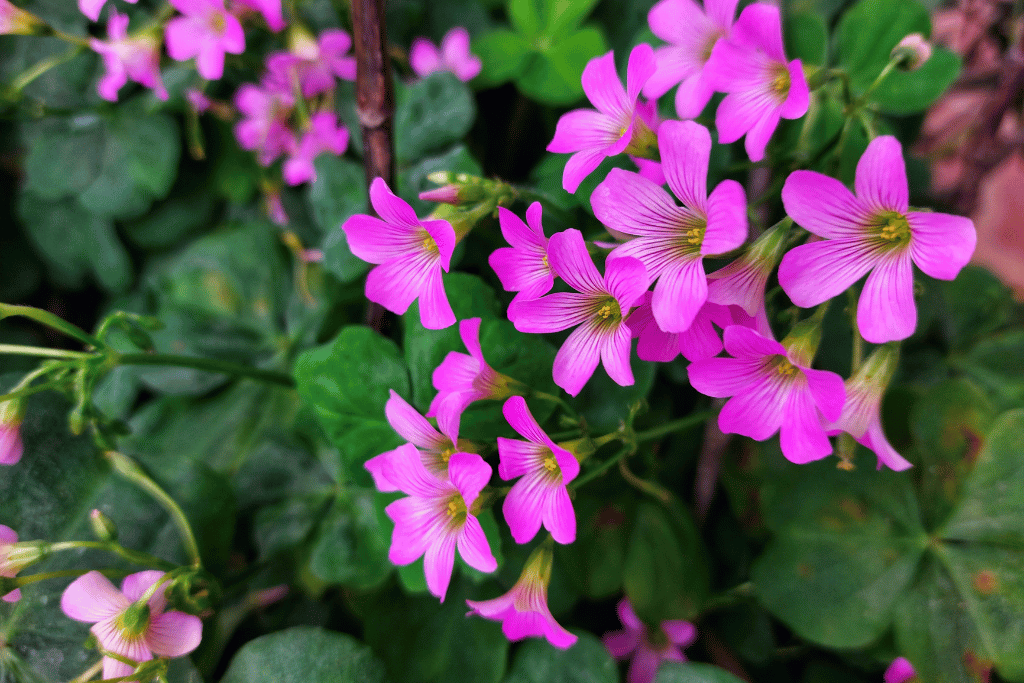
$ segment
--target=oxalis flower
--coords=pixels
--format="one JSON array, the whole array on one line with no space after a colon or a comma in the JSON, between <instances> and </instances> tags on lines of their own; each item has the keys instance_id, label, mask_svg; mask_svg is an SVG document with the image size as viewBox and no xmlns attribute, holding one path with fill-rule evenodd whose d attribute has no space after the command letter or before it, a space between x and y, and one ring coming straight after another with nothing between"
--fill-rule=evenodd
<instances>
[{"instance_id":1,"label":"oxalis flower","mask_svg":"<svg viewBox=\"0 0 1024 683\"><path fill-rule=\"evenodd\" d=\"M752 162L764 159L766 146L781 118L796 119L804 115L809 105L809 91L800 60L786 61L782 38L780 13L778 7L756 2L744 9L734 26L729 39L716 42L702 76L718 91L727 93L716 113L716 125L721 143L731 143L746 135L745 148Z\"/></svg>"},{"instance_id":2,"label":"oxalis flower","mask_svg":"<svg viewBox=\"0 0 1024 683\"><path fill-rule=\"evenodd\" d=\"M564 114L558 121L554 137L547 147L547 151L559 153L573 153L566 165L563 174L563 188L570 193L574 193L584 178L597 168L604 158L626 152L638 153L648 148L655 136L636 114L637 100L643 86L655 71L653 49L648 44L640 44L631 51L627 68L627 85L624 89L616 72L613 51L591 60L582 73L582 85L585 93L596 109L577 109Z\"/></svg>"},{"instance_id":3,"label":"oxalis flower","mask_svg":"<svg viewBox=\"0 0 1024 683\"><path fill-rule=\"evenodd\" d=\"M529 557L517 582L509 591L500 597L484 601L466 600L471 610L466 616L476 614L488 619L502 622L502 631L510 641L517 641L527 637L544 637L554 646L563 649L570 648L578 638L556 622L547 604L547 591L551 576L553 555L549 544L542 544Z\"/></svg>"},{"instance_id":4,"label":"oxalis flower","mask_svg":"<svg viewBox=\"0 0 1024 683\"><path fill-rule=\"evenodd\" d=\"M317 176L314 161L317 156L325 152L330 152L338 156L344 153L349 141L349 134L344 125L338 125L336 114L332 111L320 111L310 117L309 128L304 131L282 168L282 177L290 186L315 181Z\"/></svg>"},{"instance_id":5,"label":"oxalis flower","mask_svg":"<svg viewBox=\"0 0 1024 683\"><path fill-rule=\"evenodd\" d=\"M606 647L615 658L620 660L632 656L627 675L627 683L652 683L655 679L661 661L687 661L682 651L696 640L697 632L692 623L682 620L665 620L656 629L646 626L637 616L625 597L617 604L617 613L625 630L606 633L602 639Z\"/></svg>"},{"instance_id":6,"label":"oxalis flower","mask_svg":"<svg viewBox=\"0 0 1024 683\"><path fill-rule=\"evenodd\" d=\"M0 465L13 465L20 461L24 451L20 430L23 419L23 402L19 400L0 401Z\"/></svg>"},{"instance_id":7,"label":"oxalis flower","mask_svg":"<svg viewBox=\"0 0 1024 683\"><path fill-rule=\"evenodd\" d=\"M822 415L829 423L838 420L842 412L845 396L843 380L833 372L809 369L810 359L796 349L792 352L782 344L746 327L733 325L724 330L724 345L731 358L713 358L692 362L688 369L690 383L695 389L708 396L720 398L730 397L719 414L718 423L722 432L740 434L762 442L779 430L781 448L785 457L794 463L805 463L825 457L833 451L822 423Z\"/></svg>"},{"instance_id":8,"label":"oxalis flower","mask_svg":"<svg viewBox=\"0 0 1024 683\"><path fill-rule=\"evenodd\" d=\"M78 0L78 6L80 11L88 18L94 22L98 21L101 11L108 0ZM136 4L139 0L124 0L132 4ZM6 4L6 0L0 0L0 4Z\"/></svg>"},{"instance_id":9,"label":"oxalis flower","mask_svg":"<svg viewBox=\"0 0 1024 683\"><path fill-rule=\"evenodd\" d=\"M542 223L542 205L535 201L526 210L526 224L513 212L503 207L498 208L500 229L504 238L511 246L496 249L487 260L506 291L518 292L513 301L535 299L549 292L554 282L554 275L547 256L548 239L545 235Z\"/></svg>"},{"instance_id":10,"label":"oxalis flower","mask_svg":"<svg viewBox=\"0 0 1024 683\"><path fill-rule=\"evenodd\" d=\"M219 80L223 74L225 54L241 54L245 47L244 32L237 18L224 9L224 0L169 0L171 5L183 15L170 20L165 27L165 38L168 55L176 61L185 61L196 57L197 70L202 77L209 80Z\"/></svg>"},{"instance_id":11,"label":"oxalis flower","mask_svg":"<svg viewBox=\"0 0 1024 683\"><path fill-rule=\"evenodd\" d=\"M168 100L168 94L162 82L159 65L160 61L160 42L154 34L145 34L135 37L129 37L127 31L129 17L112 10L108 22L107 28L109 40L104 42L94 38L89 39L89 46L102 57L106 72L98 82L97 89L100 96L109 101L117 101L120 88L124 86L129 79L154 90L160 100Z\"/></svg>"},{"instance_id":12,"label":"oxalis flower","mask_svg":"<svg viewBox=\"0 0 1024 683\"><path fill-rule=\"evenodd\" d=\"M166 601L162 587L158 587L145 603L137 602L151 587L165 576L165 572L150 570L128 575L123 581L119 592L99 571L91 571L79 577L66 588L61 599L61 609L70 619L93 624L90 630L96 638L101 648L138 663L150 660L155 655L165 657L181 657L193 651L200 643L203 625L198 617L177 611L165 611ZM103 679L130 676L137 668L111 657L103 657Z\"/></svg>"},{"instance_id":13,"label":"oxalis flower","mask_svg":"<svg viewBox=\"0 0 1024 683\"><path fill-rule=\"evenodd\" d=\"M267 86L266 82L259 85L247 83L240 86L234 97L235 105L242 115L242 119L236 124L234 130L236 138L243 149L257 152L257 159L261 165L268 166L283 153L294 148L294 136L288 123L294 104L294 97L289 91Z\"/></svg>"},{"instance_id":14,"label":"oxalis flower","mask_svg":"<svg viewBox=\"0 0 1024 683\"><path fill-rule=\"evenodd\" d=\"M910 661L903 657L897 657L890 665L884 673L884 683L906 683L915 678L916 672Z\"/></svg>"},{"instance_id":15,"label":"oxalis flower","mask_svg":"<svg viewBox=\"0 0 1024 683\"><path fill-rule=\"evenodd\" d=\"M419 220L410 205L395 195L382 178L376 178L370 185L370 202L380 218L359 214L352 216L342 226L353 254L365 261L379 265L368 273L365 290L367 298L398 314L403 314L415 299L419 299L420 320L426 329L439 329L450 327L456 320L442 283L441 271L447 272L457 239L452 225L446 220Z\"/></svg>"},{"instance_id":16,"label":"oxalis flower","mask_svg":"<svg viewBox=\"0 0 1024 683\"><path fill-rule=\"evenodd\" d=\"M356 73L356 59L348 53L352 45L352 40L348 33L341 29L324 30L317 40L303 31L296 31L293 26L293 45L290 51L273 53L266 59L267 80L280 90L292 93L292 78L298 81L303 97L310 98L322 93L332 91L336 85L336 78L354 81Z\"/></svg>"},{"instance_id":17,"label":"oxalis flower","mask_svg":"<svg viewBox=\"0 0 1024 683\"><path fill-rule=\"evenodd\" d=\"M917 312L913 297L913 263L929 276L951 281L969 261L976 245L976 231L970 218L910 209L907 176L900 143L893 136L880 136L871 141L856 167L855 196L839 181L816 172L798 170L788 176L781 194L786 212L798 224L825 240L797 246L783 257L779 269L779 283L796 306L811 307L842 293L870 271L858 301L857 322L861 334L868 342L881 343L908 338L916 328Z\"/></svg>"},{"instance_id":18,"label":"oxalis flower","mask_svg":"<svg viewBox=\"0 0 1024 683\"><path fill-rule=\"evenodd\" d=\"M757 316L765 310L765 287L768 279L783 253L787 229L780 225L765 231L739 258L708 276L708 301L719 304L741 307L749 316Z\"/></svg>"},{"instance_id":19,"label":"oxalis flower","mask_svg":"<svg viewBox=\"0 0 1024 683\"><path fill-rule=\"evenodd\" d=\"M624 321L630 309L648 287L648 279L643 264L635 258L623 257L607 263L605 277L601 277L587 251L582 235L578 230L570 229L552 236L549 242L549 258L553 271L577 292L551 294L532 301L513 301L509 307L509 317L519 331L531 333L554 332L576 327L556 355L553 367L554 382L572 396L577 395L592 375L598 364L602 362L610 377L621 386L632 385L634 380L630 365L631 333Z\"/></svg>"},{"instance_id":20,"label":"oxalis flower","mask_svg":"<svg viewBox=\"0 0 1024 683\"><path fill-rule=\"evenodd\" d=\"M609 265L621 257L634 257L643 263L650 278L657 279L652 300L653 313L661 330L674 333L688 330L707 298L708 284L703 262L704 255L724 253L742 245L748 233L745 193L738 182L731 180L722 181L709 196L707 190L707 176L711 145L710 133L704 127L690 121L667 121L661 125L658 138L663 170L670 188L685 206L680 207L666 191L638 174L614 168L595 190L591 198L596 217L611 229L638 237L615 248L609 258Z\"/></svg>"},{"instance_id":21,"label":"oxalis flower","mask_svg":"<svg viewBox=\"0 0 1024 683\"><path fill-rule=\"evenodd\" d=\"M443 38L440 48L427 38L419 37L414 40L410 50L409 59L412 70L421 78L438 71L448 71L454 73L459 80L468 82L478 75L482 67L481 60L470 52L470 41L468 32L462 27L454 27Z\"/></svg>"},{"instance_id":22,"label":"oxalis flower","mask_svg":"<svg viewBox=\"0 0 1024 683\"><path fill-rule=\"evenodd\" d=\"M675 99L676 112L681 119L690 119L698 117L710 100L715 88L704 74L704 68L716 44L730 35L738 0L704 0L703 8L693 0L660 0L648 13L648 22L653 33L669 44L655 49L656 70L642 90L647 98L659 98L673 86L679 84Z\"/></svg>"},{"instance_id":23,"label":"oxalis flower","mask_svg":"<svg viewBox=\"0 0 1024 683\"><path fill-rule=\"evenodd\" d=\"M429 590L443 602L450 582L456 546L467 564L481 572L494 572L498 566L479 522L472 508L480 492L490 479L492 471L479 455L459 452L452 454L449 463L449 480L440 479L426 469L417 454L409 450L401 450L384 463L384 475L408 496L389 504L385 511L395 524L389 555L391 562L397 565L408 565L423 555L426 582Z\"/></svg>"},{"instance_id":24,"label":"oxalis flower","mask_svg":"<svg viewBox=\"0 0 1024 683\"><path fill-rule=\"evenodd\" d=\"M17 548L18 534L8 526L0 524L0 578L14 579L19 571L39 557L39 553L24 552ZM20 588L15 589L0 595L0 599L6 602L17 602L21 596Z\"/></svg>"},{"instance_id":25,"label":"oxalis flower","mask_svg":"<svg viewBox=\"0 0 1024 683\"><path fill-rule=\"evenodd\" d=\"M529 542L543 525L558 543L567 544L575 542L576 533L576 519L566 486L579 475L580 467L575 455L554 443L541 428L531 413L522 396L512 396L503 405L503 414L508 422L526 441L498 437L499 475L505 481L520 477L508 493L503 504L503 514L515 541L521 544Z\"/></svg>"}]
</instances>

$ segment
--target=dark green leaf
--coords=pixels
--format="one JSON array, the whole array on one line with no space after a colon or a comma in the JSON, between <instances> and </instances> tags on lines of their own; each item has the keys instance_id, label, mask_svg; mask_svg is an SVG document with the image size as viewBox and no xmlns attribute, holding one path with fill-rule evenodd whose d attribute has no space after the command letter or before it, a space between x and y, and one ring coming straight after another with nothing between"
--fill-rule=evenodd
<instances>
[{"instance_id":1,"label":"dark green leaf","mask_svg":"<svg viewBox=\"0 0 1024 683\"><path fill-rule=\"evenodd\" d=\"M535 53L528 61L524 71L514 80L522 92L538 102L550 105L570 105L584 96L581 81L583 69L591 59L607 51L607 45L602 34L594 28L586 28L557 42L553 43L542 52Z\"/></svg>"},{"instance_id":2,"label":"dark green leaf","mask_svg":"<svg viewBox=\"0 0 1024 683\"><path fill-rule=\"evenodd\" d=\"M95 116L82 117L82 122L68 130L50 131L39 135L33 140L25 164L26 183L25 189L46 200L56 200L81 193L99 176L102 165L105 140L103 126Z\"/></svg>"},{"instance_id":3,"label":"dark green leaf","mask_svg":"<svg viewBox=\"0 0 1024 683\"><path fill-rule=\"evenodd\" d=\"M828 36L826 27L819 14L812 12L791 12L785 14L783 32L785 39L786 56L789 60L800 58L805 65L827 65L827 44Z\"/></svg>"},{"instance_id":4,"label":"dark green leaf","mask_svg":"<svg viewBox=\"0 0 1024 683\"><path fill-rule=\"evenodd\" d=\"M338 583L357 590L365 590L379 585L391 574L392 566L388 558L391 523L375 505L375 492L348 487L344 496L336 501L330 513L321 525L313 545L310 561L310 570L321 579L330 583Z\"/></svg>"},{"instance_id":5,"label":"dark green leaf","mask_svg":"<svg viewBox=\"0 0 1024 683\"><path fill-rule=\"evenodd\" d=\"M396 94L395 131L396 156L401 163L413 162L433 151L447 148L460 139L469 131L476 114L474 101L467 86L452 73L438 72L406 87L399 87Z\"/></svg>"},{"instance_id":6,"label":"dark green leaf","mask_svg":"<svg viewBox=\"0 0 1024 683\"><path fill-rule=\"evenodd\" d=\"M617 665L601 641L588 632L577 632L578 640L571 648L564 650L556 648L544 640L530 639L518 650L510 671L503 683L618 683L619 679Z\"/></svg>"},{"instance_id":7,"label":"dark green leaf","mask_svg":"<svg viewBox=\"0 0 1024 683\"><path fill-rule=\"evenodd\" d=\"M665 662L660 666L654 683L739 683L741 679L722 669L705 663L687 663Z\"/></svg>"},{"instance_id":8,"label":"dark green leaf","mask_svg":"<svg viewBox=\"0 0 1024 683\"><path fill-rule=\"evenodd\" d=\"M922 112L938 99L956 79L960 72L962 64L960 57L942 46L935 46L931 57L918 70L910 72L897 70L888 76L872 95L871 100L876 103L882 113L894 115L904 115Z\"/></svg>"},{"instance_id":9,"label":"dark green leaf","mask_svg":"<svg viewBox=\"0 0 1024 683\"><path fill-rule=\"evenodd\" d=\"M481 59L482 67L478 80L485 85L498 85L518 76L524 68L527 59L533 48L520 34L504 29L498 29L474 39L471 50Z\"/></svg>"},{"instance_id":10,"label":"dark green leaf","mask_svg":"<svg viewBox=\"0 0 1024 683\"><path fill-rule=\"evenodd\" d=\"M368 647L346 634L305 626L299 626L260 637L247 643L236 653L221 683L263 683L267 681L278 683L384 683L387 679L383 666Z\"/></svg>"}]
</instances>

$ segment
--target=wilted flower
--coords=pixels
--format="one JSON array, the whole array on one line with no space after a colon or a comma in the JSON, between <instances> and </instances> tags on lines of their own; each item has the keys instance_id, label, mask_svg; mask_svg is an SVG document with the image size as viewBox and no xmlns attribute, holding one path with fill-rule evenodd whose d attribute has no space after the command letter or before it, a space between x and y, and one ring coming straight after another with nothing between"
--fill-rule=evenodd
<instances>
[{"instance_id":1,"label":"wilted flower","mask_svg":"<svg viewBox=\"0 0 1024 683\"><path fill-rule=\"evenodd\" d=\"M24 448L20 432L24 409L22 401L15 399L0 402L0 465L12 465L20 461L23 454Z\"/></svg>"}]
</instances>

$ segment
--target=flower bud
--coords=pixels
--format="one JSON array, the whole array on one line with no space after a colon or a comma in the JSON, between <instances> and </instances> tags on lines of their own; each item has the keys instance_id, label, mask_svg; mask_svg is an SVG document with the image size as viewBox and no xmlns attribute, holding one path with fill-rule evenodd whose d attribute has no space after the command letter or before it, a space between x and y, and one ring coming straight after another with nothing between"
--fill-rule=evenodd
<instances>
[{"instance_id":1,"label":"flower bud","mask_svg":"<svg viewBox=\"0 0 1024 683\"><path fill-rule=\"evenodd\" d=\"M891 57L900 60L898 65L901 70L914 71L920 68L932 55L932 45L919 33L913 33L904 37L892 50Z\"/></svg>"},{"instance_id":2,"label":"flower bud","mask_svg":"<svg viewBox=\"0 0 1024 683\"><path fill-rule=\"evenodd\" d=\"M21 459L24 450L20 431L20 427L23 420L24 408L23 400L18 399L0 402L0 465L13 465Z\"/></svg>"},{"instance_id":3,"label":"flower bud","mask_svg":"<svg viewBox=\"0 0 1024 683\"><path fill-rule=\"evenodd\" d=\"M45 26L44 22L34 15L15 6L7 0L0 0L0 35L36 35Z\"/></svg>"},{"instance_id":4,"label":"flower bud","mask_svg":"<svg viewBox=\"0 0 1024 683\"><path fill-rule=\"evenodd\" d=\"M93 509L90 514L90 525L93 533L100 541L107 542L111 542L116 541L118 535L116 526L110 518L97 509Z\"/></svg>"},{"instance_id":5,"label":"flower bud","mask_svg":"<svg viewBox=\"0 0 1024 683\"><path fill-rule=\"evenodd\" d=\"M458 186L454 185L446 185L419 193L419 200L457 205L459 202Z\"/></svg>"}]
</instances>

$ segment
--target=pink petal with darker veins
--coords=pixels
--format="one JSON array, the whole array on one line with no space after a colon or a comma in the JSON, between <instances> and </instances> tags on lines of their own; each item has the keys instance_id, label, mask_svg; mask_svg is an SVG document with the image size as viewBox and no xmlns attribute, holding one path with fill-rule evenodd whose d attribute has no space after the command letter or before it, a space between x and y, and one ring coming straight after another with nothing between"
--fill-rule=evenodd
<instances>
[{"instance_id":1,"label":"pink petal with darker veins","mask_svg":"<svg viewBox=\"0 0 1024 683\"><path fill-rule=\"evenodd\" d=\"M891 135L882 135L872 140L858 162L856 171L855 188L858 200L875 212L888 211L906 214L909 207L909 192L905 164L900 143Z\"/></svg>"},{"instance_id":2,"label":"pink petal with darker veins","mask_svg":"<svg viewBox=\"0 0 1024 683\"><path fill-rule=\"evenodd\" d=\"M780 445L783 455L792 462L802 464L823 458L832 453L832 446L825 432L811 393L805 387L795 389L790 392L788 404L782 418L780 433Z\"/></svg>"},{"instance_id":3,"label":"pink petal with darker veins","mask_svg":"<svg viewBox=\"0 0 1024 683\"><path fill-rule=\"evenodd\" d=\"M570 229L551 236L548 246L549 261L554 272L575 290L587 294L603 293L605 289L603 280L587 250L580 230Z\"/></svg>"},{"instance_id":4,"label":"pink petal with darker veins","mask_svg":"<svg viewBox=\"0 0 1024 683\"><path fill-rule=\"evenodd\" d=\"M911 231L910 251L913 261L925 274L937 279L952 280L969 261L974 252L977 242L977 234L973 222L968 218L949 214L920 212L911 212L906 215Z\"/></svg>"},{"instance_id":5,"label":"pink petal with darker veins","mask_svg":"<svg viewBox=\"0 0 1024 683\"><path fill-rule=\"evenodd\" d=\"M508 316L518 331L530 333L544 333L562 331L578 325L592 316L588 308L594 299L593 295L574 292L564 293L560 292L545 296L535 300L515 300L509 305Z\"/></svg>"},{"instance_id":6,"label":"pink petal with darker veins","mask_svg":"<svg viewBox=\"0 0 1024 683\"><path fill-rule=\"evenodd\" d=\"M98 571L91 571L72 581L61 596L61 609L69 618L86 623L94 623L114 616L128 607L130 602L111 582Z\"/></svg>"},{"instance_id":7,"label":"pink petal with darker veins","mask_svg":"<svg viewBox=\"0 0 1024 683\"><path fill-rule=\"evenodd\" d=\"M874 246L861 238L847 238L808 243L797 247L784 254L780 263L778 273L779 284L795 305L805 308L817 305L845 291L881 262L882 256Z\"/></svg>"},{"instance_id":8,"label":"pink petal with darker veins","mask_svg":"<svg viewBox=\"0 0 1024 683\"><path fill-rule=\"evenodd\" d=\"M659 130L658 139L663 161L663 169L669 186L674 194L688 207L704 215L708 213L707 177L711 146L710 134L706 128L692 121L666 121Z\"/></svg>"},{"instance_id":9,"label":"pink petal with darker veins","mask_svg":"<svg viewBox=\"0 0 1024 683\"><path fill-rule=\"evenodd\" d=\"M199 617L176 611L171 611L153 617L145 634L145 644L155 655L166 657L180 657L188 654L197 648L201 641L202 635L202 623Z\"/></svg>"},{"instance_id":10,"label":"pink petal with darker veins","mask_svg":"<svg viewBox=\"0 0 1024 683\"><path fill-rule=\"evenodd\" d=\"M917 314L913 296L913 284L912 261L909 249L899 253L890 254L878 264L867 278L860 297L857 310L858 329L865 340L876 344L905 339L912 334L916 326Z\"/></svg>"},{"instance_id":11,"label":"pink petal with darker veins","mask_svg":"<svg viewBox=\"0 0 1024 683\"><path fill-rule=\"evenodd\" d=\"M788 175L782 190L782 198L785 211L798 225L819 236L831 239L858 237L864 235L864 225L871 219L871 214L844 184L835 179L813 171L798 170Z\"/></svg>"},{"instance_id":12,"label":"pink petal with darker veins","mask_svg":"<svg viewBox=\"0 0 1024 683\"><path fill-rule=\"evenodd\" d=\"M569 336L557 353L553 365L553 378L556 384L572 396L577 396L593 374L601 360L605 335L591 323L586 323L576 328ZM628 345L628 333L625 334Z\"/></svg>"}]
</instances>

